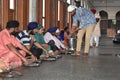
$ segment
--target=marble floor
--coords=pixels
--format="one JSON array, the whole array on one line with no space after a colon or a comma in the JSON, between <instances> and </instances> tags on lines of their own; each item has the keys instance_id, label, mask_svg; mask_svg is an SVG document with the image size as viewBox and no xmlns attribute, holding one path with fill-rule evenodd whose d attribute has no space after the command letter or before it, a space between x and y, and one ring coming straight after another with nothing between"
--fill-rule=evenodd
<instances>
[{"instance_id":1,"label":"marble floor","mask_svg":"<svg viewBox=\"0 0 120 80\"><path fill-rule=\"evenodd\" d=\"M62 58L52 62L44 62L39 66L41 67L22 67L15 69L19 71L24 75L19 77L13 78L0 78L0 80L120 80L120 58L119 58L114 55L119 54L120 54L120 44L113 44L112 42L112 38L108 38L104 36L100 38L100 46L96 48L97 47L90 48L90 53L88 58L82 57L83 56L78 57L74 57L68 54L66 54L62 55Z\"/></svg>"}]
</instances>

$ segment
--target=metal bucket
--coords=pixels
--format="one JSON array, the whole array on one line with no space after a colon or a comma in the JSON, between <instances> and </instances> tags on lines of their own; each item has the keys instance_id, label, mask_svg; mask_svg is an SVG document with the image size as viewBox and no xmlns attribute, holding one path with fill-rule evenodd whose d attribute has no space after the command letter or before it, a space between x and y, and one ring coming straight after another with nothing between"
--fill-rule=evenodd
<instances>
[{"instance_id":1,"label":"metal bucket","mask_svg":"<svg viewBox=\"0 0 120 80\"><path fill-rule=\"evenodd\" d=\"M75 51L76 47L77 40L76 37L70 37L68 40L68 46L69 46L68 50L73 51Z\"/></svg>"}]
</instances>

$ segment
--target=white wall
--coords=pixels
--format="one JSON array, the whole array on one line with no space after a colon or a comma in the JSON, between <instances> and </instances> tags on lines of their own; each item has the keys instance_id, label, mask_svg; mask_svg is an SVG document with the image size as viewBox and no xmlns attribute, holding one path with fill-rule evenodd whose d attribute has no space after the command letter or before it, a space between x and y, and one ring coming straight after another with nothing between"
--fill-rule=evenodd
<instances>
[{"instance_id":1,"label":"white wall","mask_svg":"<svg viewBox=\"0 0 120 80\"><path fill-rule=\"evenodd\" d=\"M120 7L108 7L110 8L102 7L97 7L95 8L97 11L98 12L102 10L106 11L108 14L108 19L115 19L116 18L116 14L119 10L120 12Z\"/></svg>"},{"instance_id":2,"label":"white wall","mask_svg":"<svg viewBox=\"0 0 120 80\"><path fill-rule=\"evenodd\" d=\"M36 21L36 0L29 0L29 22Z\"/></svg>"}]
</instances>

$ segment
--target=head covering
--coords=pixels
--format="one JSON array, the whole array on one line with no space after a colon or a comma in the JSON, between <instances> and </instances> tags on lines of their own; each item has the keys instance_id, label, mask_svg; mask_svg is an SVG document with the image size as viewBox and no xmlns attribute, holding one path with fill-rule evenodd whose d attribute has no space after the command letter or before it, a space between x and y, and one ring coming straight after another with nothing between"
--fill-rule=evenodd
<instances>
[{"instance_id":1,"label":"head covering","mask_svg":"<svg viewBox=\"0 0 120 80\"><path fill-rule=\"evenodd\" d=\"M59 33L61 31L58 29L57 28L56 33Z\"/></svg>"},{"instance_id":2,"label":"head covering","mask_svg":"<svg viewBox=\"0 0 120 80\"><path fill-rule=\"evenodd\" d=\"M15 20L11 20L7 22L7 24L6 28L15 28L19 26L19 22Z\"/></svg>"},{"instance_id":3,"label":"head covering","mask_svg":"<svg viewBox=\"0 0 120 80\"><path fill-rule=\"evenodd\" d=\"M120 30L118 30L117 33L120 34Z\"/></svg>"},{"instance_id":4,"label":"head covering","mask_svg":"<svg viewBox=\"0 0 120 80\"><path fill-rule=\"evenodd\" d=\"M70 0L67 0L67 3L70 4Z\"/></svg>"},{"instance_id":5,"label":"head covering","mask_svg":"<svg viewBox=\"0 0 120 80\"><path fill-rule=\"evenodd\" d=\"M28 25L28 30L32 30L38 27L38 23L36 22L30 22Z\"/></svg>"},{"instance_id":6,"label":"head covering","mask_svg":"<svg viewBox=\"0 0 120 80\"><path fill-rule=\"evenodd\" d=\"M72 5L69 5L67 9L69 13L70 12L71 12L76 9L76 6Z\"/></svg>"},{"instance_id":7,"label":"head covering","mask_svg":"<svg viewBox=\"0 0 120 80\"><path fill-rule=\"evenodd\" d=\"M57 28L58 27L52 27L48 29L47 32L53 33L56 32Z\"/></svg>"},{"instance_id":8,"label":"head covering","mask_svg":"<svg viewBox=\"0 0 120 80\"><path fill-rule=\"evenodd\" d=\"M44 27L40 24L39 24L37 29L42 29Z\"/></svg>"},{"instance_id":9,"label":"head covering","mask_svg":"<svg viewBox=\"0 0 120 80\"><path fill-rule=\"evenodd\" d=\"M94 15L96 12L97 11L93 8L91 8L90 10Z\"/></svg>"},{"instance_id":10,"label":"head covering","mask_svg":"<svg viewBox=\"0 0 120 80\"><path fill-rule=\"evenodd\" d=\"M100 18L100 16L98 12L97 14L95 14L96 19L97 18Z\"/></svg>"}]
</instances>

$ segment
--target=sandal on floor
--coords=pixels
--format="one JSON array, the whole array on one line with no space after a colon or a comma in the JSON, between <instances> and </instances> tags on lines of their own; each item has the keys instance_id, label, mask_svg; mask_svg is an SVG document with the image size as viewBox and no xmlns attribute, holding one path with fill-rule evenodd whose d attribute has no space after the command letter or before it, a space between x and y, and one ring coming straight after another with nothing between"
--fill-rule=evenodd
<instances>
[{"instance_id":1,"label":"sandal on floor","mask_svg":"<svg viewBox=\"0 0 120 80\"><path fill-rule=\"evenodd\" d=\"M34 63L31 63L23 66L28 67L39 67L40 65L40 63L32 62Z\"/></svg>"},{"instance_id":2,"label":"sandal on floor","mask_svg":"<svg viewBox=\"0 0 120 80\"><path fill-rule=\"evenodd\" d=\"M34 62L37 63L41 64L42 63L41 59L39 59Z\"/></svg>"},{"instance_id":3,"label":"sandal on floor","mask_svg":"<svg viewBox=\"0 0 120 80\"><path fill-rule=\"evenodd\" d=\"M23 74L17 71L12 71L10 72L6 72L0 73L0 77L5 78L11 78L23 76L21 75Z\"/></svg>"},{"instance_id":4,"label":"sandal on floor","mask_svg":"<svg viewBox=\"0 0 120 80\"><path fill-rule=\"evenodd\" d=\"M80 56L80 52L78 52L77 51L74 53L70 55L74 56Z\"/></svg>"},{"instance_id":5,"label":"sandal on floor","mask_svg":"<svg viewBox=\"0 0 120 80\"><path fill-rule=\"evenodd\" d=\"M88 57L90 55L88 53L84 53L83 56L84 57Z\"/></svg>"},{"instance_id":6,"label":"sandal on floor","mask_svg":"<svg viewBox=\"0 0 120 80\"><path fill-rule=\"evenodd\" d=\"M10 74L14 77L18 77L23 76L22 73L21 73L17 71L12 71L8 74Z\"/></svg>"},{"instance_id":7,"label":"sandal on floor","mask_svg":"<svg viewBox=\"0 0 120 80\"><path fill-rule=\"evenodd\" d=\"M80 56L80 52L77 51L75 52L77 56Z\"/></svg>"},{"instance_id":8,"label":"sandal on floor","mask_svg":"<svg viewBox=\"0 0 120 80\"><path fill-rule=\"evenodd\" d=\"M75 54L78 56L80 56L80 54Z\"/></svg>"},{"instance_id":9,"label":"sandal on floor","mask_svg":"<svg viewBox=\"0 0 120 80\"><path fill-rule=\"evenodd\" d=\"M13 78L14 76L12 74L6 73L0 73L0 77L5 78Z\"/></svg>"},{"instance_id":10,"label":"sandal on floor","mask_svg":"<svg viewBox=\"0 0 120 80\"><path fill-rule=\"evenodd\" d=\"M58 59L63 57L60 55L54 55L50 56L50 58L53 58Z\"/></svg>"},{"instance_id":11,"label":"sandal on floor","mask_svg":"<svg viewBox=\"0 0 120 80\"><path fill-rule=\"evenodd\" d=\"M51 57L44 59L41 60L44 61L56 61L56 59L54 58L49 58Z\"/></svg>"},{"instance_id":12,"label":"sandal on floor","mask_svg":"<svg viewBox=\"0 0 120 80\"><path fill-rule=\"evenodd\" d=\"M74 53L70 55L75 56L77 55Z\"/></svg>"}]
</instances>

